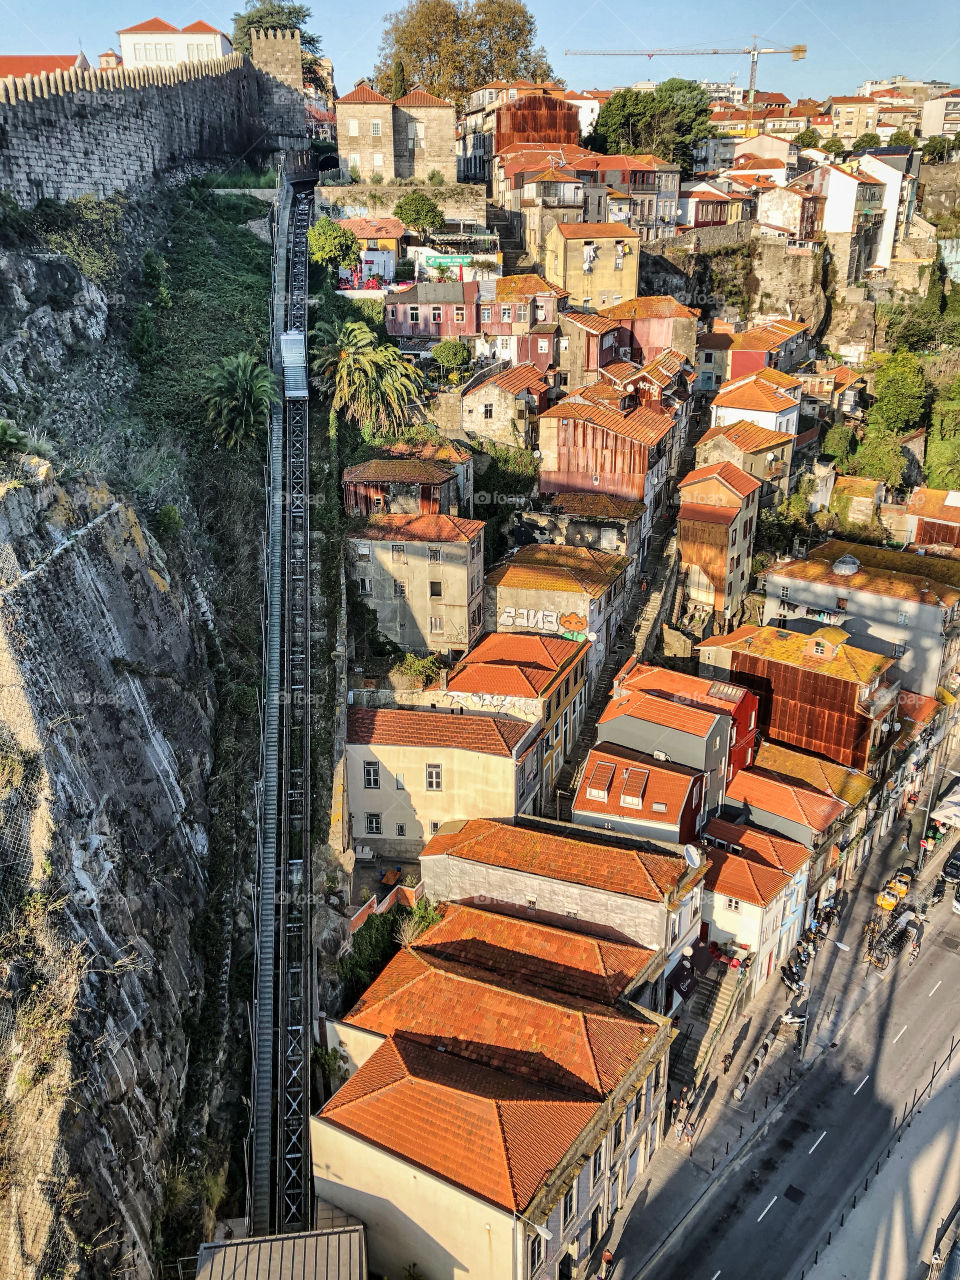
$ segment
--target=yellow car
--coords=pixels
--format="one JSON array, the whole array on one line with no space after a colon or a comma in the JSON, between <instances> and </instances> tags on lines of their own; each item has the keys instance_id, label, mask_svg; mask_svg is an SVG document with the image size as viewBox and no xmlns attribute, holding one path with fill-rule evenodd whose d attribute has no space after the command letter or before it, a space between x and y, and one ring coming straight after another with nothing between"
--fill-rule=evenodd
<instances>
[{"instance_id":1,"label":"yellow car","mask_svg":"<svg viewBox=\"0 0 960 1280\"><path fill-rule=\"evenodd\" d=\"M891 886L888 885L881 891L876 900L878 906L881 910L890 911L894 909L898 904L901 896L891 890Z\"/></svg>"}]
</instances>

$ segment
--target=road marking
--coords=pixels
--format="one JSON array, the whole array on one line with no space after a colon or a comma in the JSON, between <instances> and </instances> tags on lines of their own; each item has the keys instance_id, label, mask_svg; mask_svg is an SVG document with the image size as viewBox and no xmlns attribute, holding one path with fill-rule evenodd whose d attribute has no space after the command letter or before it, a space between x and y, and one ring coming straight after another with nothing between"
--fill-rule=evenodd
<instances>
[{"instance_id":1,"label":"road marking","mask_svg":"<svg viewBox=\"0 0 960 1280\"><path fill-rule=\"evenodd\" d=\"M812 1154L823 1139L826 1135L826 1131L824 1131L809 1150L808 1154Z\"/></svg>"},{"instance_id":2,"label":"road marking","mask_svg":"<svg viewBox=\"0 0 960 1280\"><path fill-rule=\"evenodd\" d=\"M867 1082L869 1074L857 1087L854 1091L854 1096L856 1096L862 1088Z\"/></svg>"},{"instance_id":3,"label":"road marking","mask_svg":"<svg viewBox=\"0 0 960 1280\"><path fill-rule=\"evenodd\" d=\"M928 994L928 998L932 997L932 995L936 992L940 985L942 985L942 980L940 980L935 986Z\"/></svg>"},{"instance_id":4,"label":"road marking","mask_svg":"<svg viewBox=\"0 0 960 1280\"><path fill-rule=\"evenodd\" d=\"M758 1218L756 1222L760 1222L779 1197L774 1196Z\"/></svg>"},{"instance_id":5,"label":"road marking","mask_svg":"<svg viewBox=\"0 0 960 1280\"><path fill-rule=\"evenodd\" d=\"M710 1280L717 1280L717 1278L721 1275L721 1271L719 1269Z\"/></svg>"},{"instance_id":6,"label":"road marking","mask_svg":"<svg viewBox=\"0 0 960 1280\"><path fill-rule=\"evenodd\" d=\"M900 1039L907 1029L907 1026L904 1027L894 1040L892 1043L896 1043Z\"/></svg>"}]
</instances>

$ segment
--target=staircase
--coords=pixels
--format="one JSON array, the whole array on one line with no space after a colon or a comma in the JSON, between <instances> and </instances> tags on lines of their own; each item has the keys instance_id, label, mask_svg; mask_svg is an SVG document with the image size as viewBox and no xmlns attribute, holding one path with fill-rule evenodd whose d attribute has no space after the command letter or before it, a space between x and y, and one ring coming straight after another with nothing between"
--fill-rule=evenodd
<instances>
[{"instance_id":1,"label":"staircase","mask_svg":"<svg viewBox=\"0 0 960 1280\"><path fill-rule=\"evenodd\" d=\"M500 250L502 258L502 275L508 275L524 273L533 270L534 263L528 256L515 232L510 218L506 211L491 202L486 203L486 221L488 230L498 233Z\"/></svg>"},{"instance_id":2,"label":"staircase","mask_svg":"<svg viewBox=\"0 0 960 1280\"><path fill-rule=\"evenodd\" d=\"M684 1084L693 1085L704 1069L716 1042L715 1034L725 1023L738 991L742 970L733 970L726 966L715 966L709 973L698 980L697 987L684 1014L684 1022L689 1021L678 1055L671 1055L670 1076Z\"/></svg>"}]
</instances>

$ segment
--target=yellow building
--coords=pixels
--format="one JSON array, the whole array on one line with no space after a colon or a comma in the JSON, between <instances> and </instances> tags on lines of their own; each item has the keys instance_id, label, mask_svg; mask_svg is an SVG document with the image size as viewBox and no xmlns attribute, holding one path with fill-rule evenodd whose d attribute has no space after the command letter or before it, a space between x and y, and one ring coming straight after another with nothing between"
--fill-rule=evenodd
<instances>
[{"instance_id":1,"label":"yellow building","mask_svg":"<svg viewBox=\"0 0 960 1280\"><path fill-rule=\"evenodd\" d=\"M545 268L546 280L569 292L569 304L574 307L602 308L637 297L639 233L620 223L557 223L549 232L546 239Z\"/></svg>"},{"instance_id":2,"label":"yellow building","mask_svg":"<svg viewBox=\"0 0 960 1280\"><path fill-rule=\"evenodd\" d=\"M402 221L394 217L385 216L378 218L370 218L358 217L338 220L338 224L356 235L360 243L361 249L393 252L399 262L401 240L407 231Z\"/></svg>"}]
</instances>

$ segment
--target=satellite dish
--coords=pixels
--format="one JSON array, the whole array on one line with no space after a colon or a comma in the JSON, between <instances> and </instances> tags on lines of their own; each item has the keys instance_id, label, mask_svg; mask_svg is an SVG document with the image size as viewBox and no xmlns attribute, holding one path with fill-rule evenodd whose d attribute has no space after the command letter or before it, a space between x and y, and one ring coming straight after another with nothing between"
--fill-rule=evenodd
<instances>
[{"instance_id":1,"label":"satellite dish","mask_svg":"<svg viewBox=\"0 0 960 1280\"><path fill-rule=\"evenodd\" d=\"M700 867L702 859L701 855L697 847L691 843L684 846L684 856L689 866L695 869Z\"/></svg>"}]
</instances>

